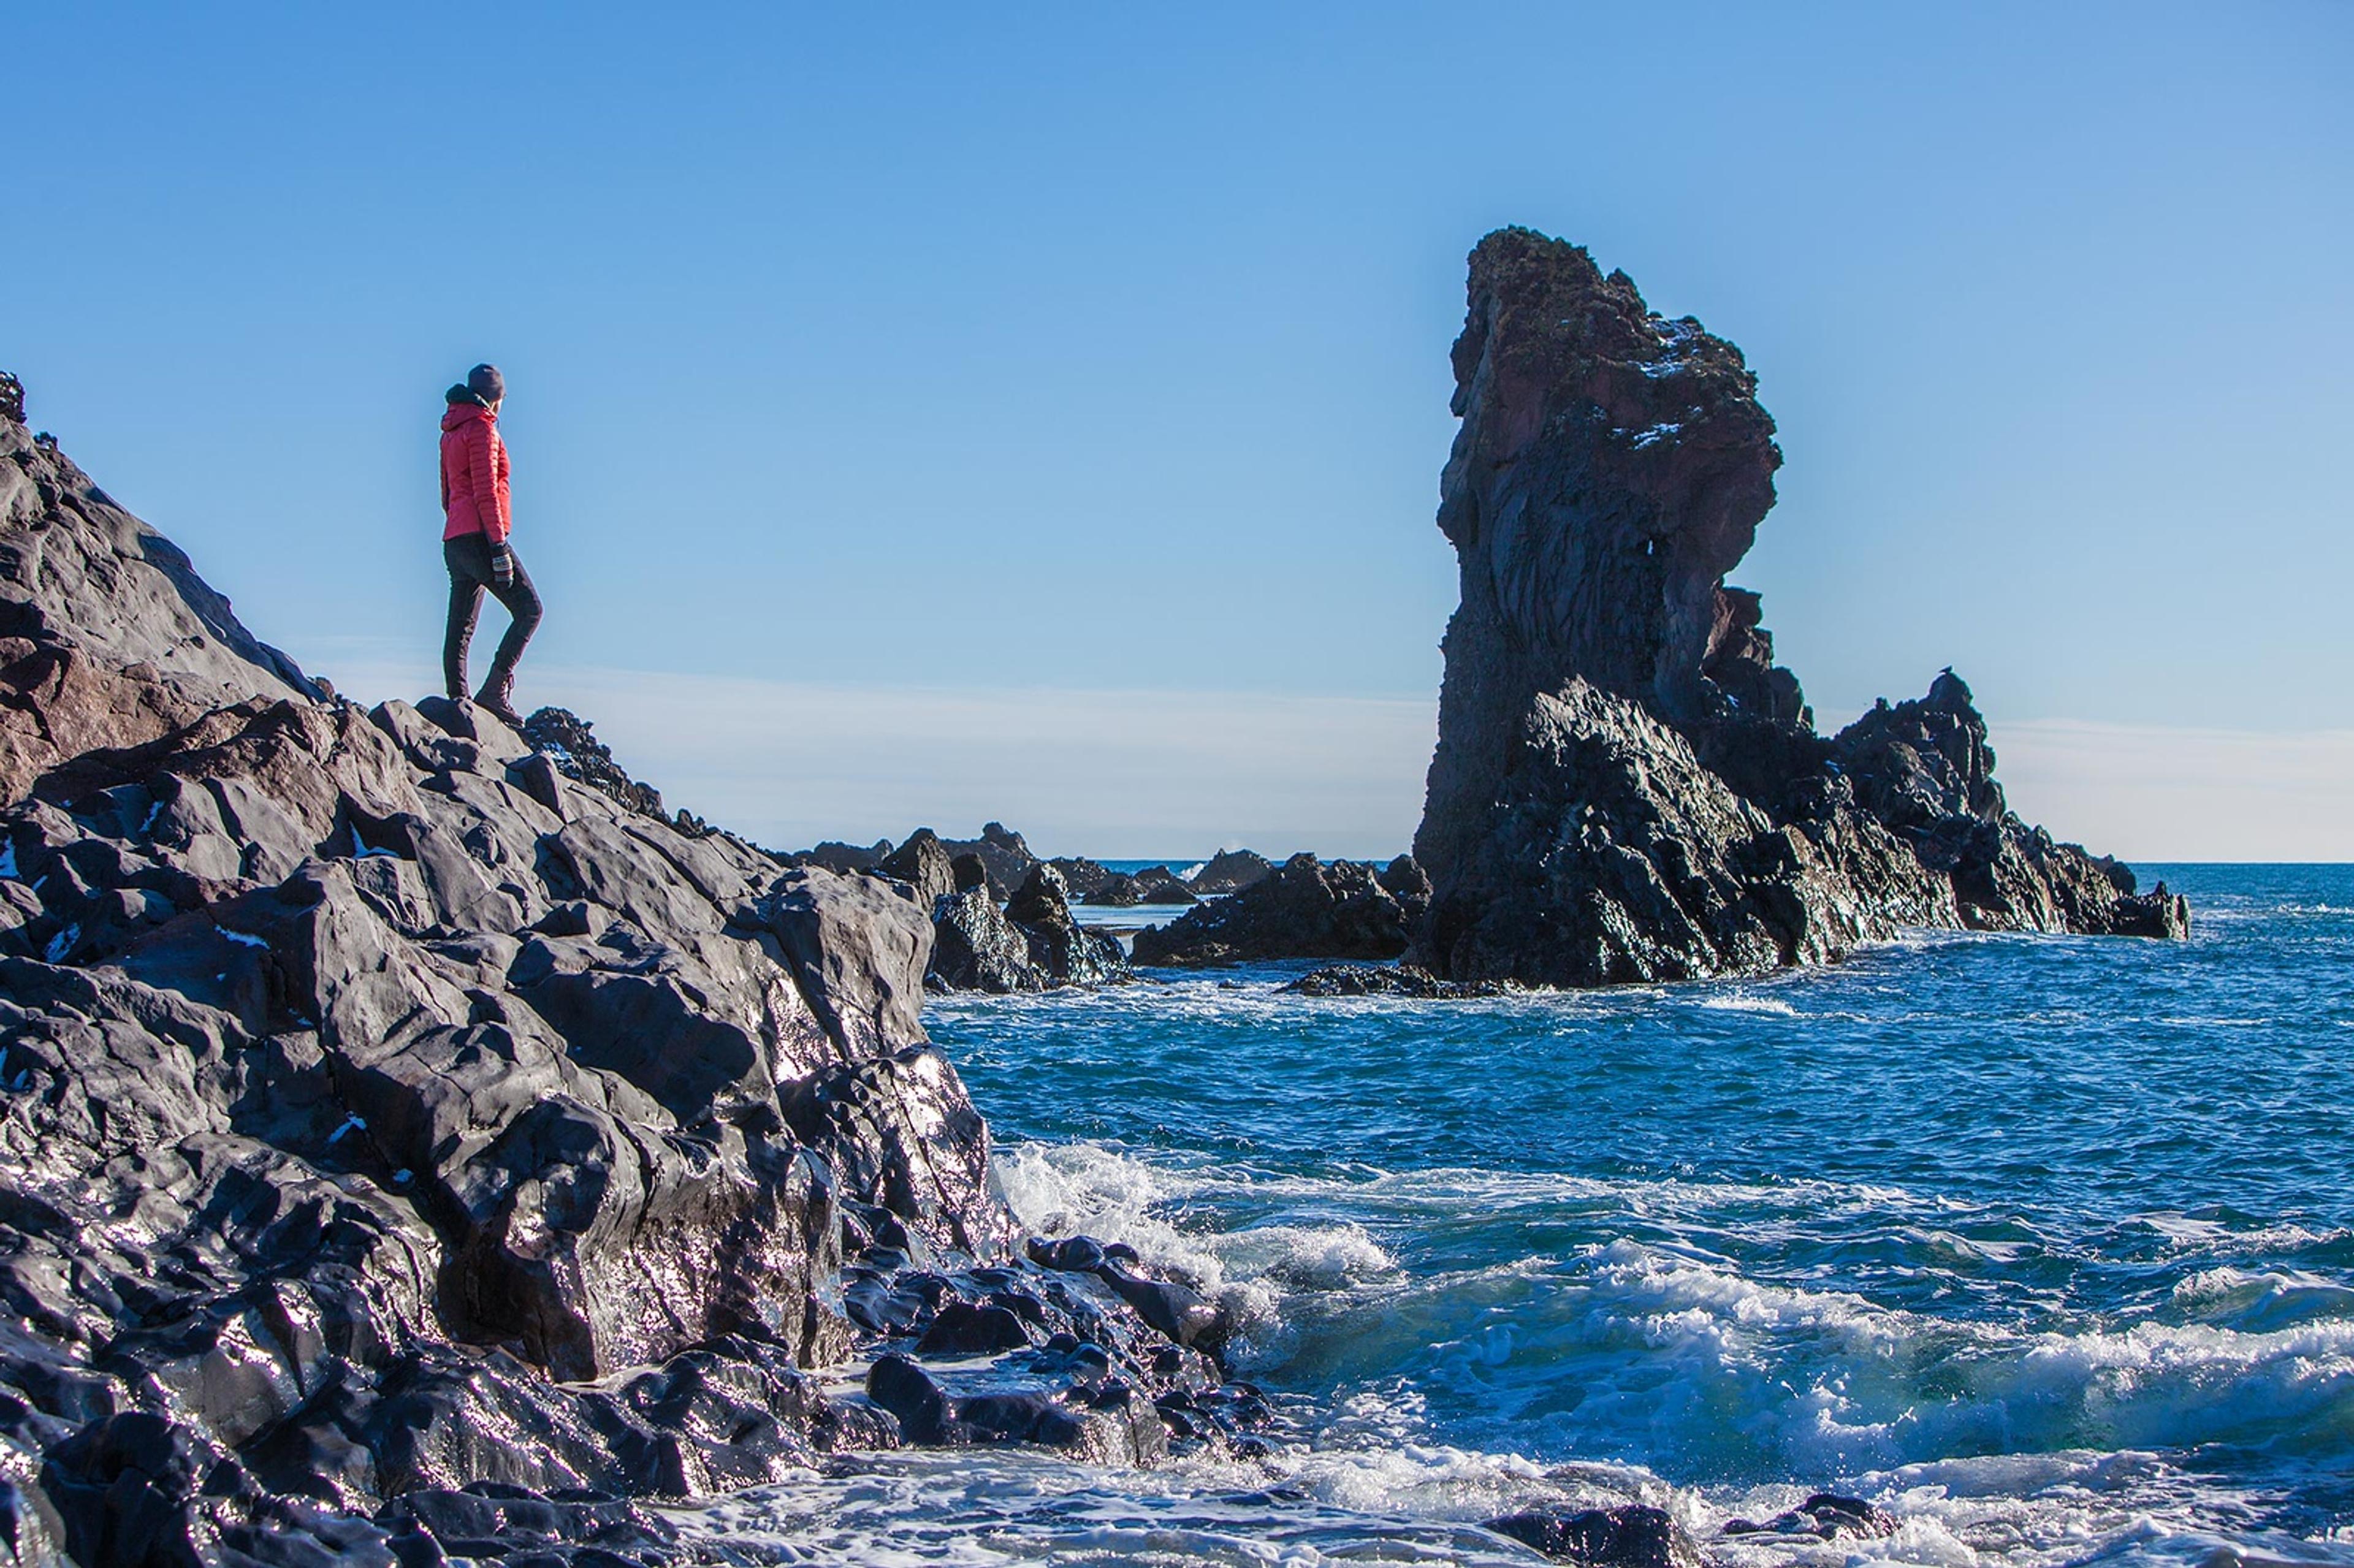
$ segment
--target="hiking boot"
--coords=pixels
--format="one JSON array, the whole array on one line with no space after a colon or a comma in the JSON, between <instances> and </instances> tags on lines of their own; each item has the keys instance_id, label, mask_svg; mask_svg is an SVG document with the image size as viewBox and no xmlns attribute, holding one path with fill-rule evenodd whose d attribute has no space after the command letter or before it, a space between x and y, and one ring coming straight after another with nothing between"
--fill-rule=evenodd
<instances>
[{"instance_id":1,"label":"hiking boot","mask_svg":"<svg viewBox=\"0 0 2354 1568\"><path fill-rule=\"evenodd\" d=\"M494 672L473 698L474 703L519 733L524 721L511 705L513 673Z\"/></svg>"}]
</instances>

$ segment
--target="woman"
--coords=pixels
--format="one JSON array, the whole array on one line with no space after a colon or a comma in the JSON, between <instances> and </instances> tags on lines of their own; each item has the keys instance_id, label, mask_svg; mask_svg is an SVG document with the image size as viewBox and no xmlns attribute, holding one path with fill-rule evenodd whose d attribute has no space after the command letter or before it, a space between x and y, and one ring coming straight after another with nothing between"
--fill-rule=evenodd
<instances>
[{"instance_id":1,"label":"woman","mask_svg":"<svg viewBox=\"0 0 2354 1568\"><path fill-rule=\"evenodd\" d=\"M445 512L444 555L451 586L444 648L445 690L453 702L466 697L468 652L482 594L486 587L509 612L513 622L499 644L491 670L473 701L512 726L522 724L510 700L515 665L542 616L541 600L510 544L509 457L496 425L504 390L503 376L495 366L474 366L464 383L448 389L440 441L441 495Z\"/></svg>"}]
</instances>

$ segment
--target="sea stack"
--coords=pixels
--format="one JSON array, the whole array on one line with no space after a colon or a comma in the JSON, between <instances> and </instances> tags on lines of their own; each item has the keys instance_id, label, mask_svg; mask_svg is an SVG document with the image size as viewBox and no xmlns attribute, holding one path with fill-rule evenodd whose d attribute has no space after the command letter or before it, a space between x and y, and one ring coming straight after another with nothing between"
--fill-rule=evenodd
<instances>
[{"instance_id":1,"label":"sea stack","mask_svg":"<svg viewBox=\"0 0 2354 1568\"><path fill-rule=\"evenodd\" d=\"M1771 507L1781 453L1741 351L1692 320L1655 314L1625 272L1602 273L1583 248L1512 228L1488 235L1470 255L1467 322L1452 351L1459 430L1442 478L1438 525L1458 553L1462 600L1447 630L1439 738L1414 853L1435 889L1413 958L1445 978L1578 986L1747 973L1829 959L1903 927L2178 936L2188 932L2184 901L2163 891L2140 895L2128 868L2055 840L2009 811L1969 689L1948 670L1922 700L1882 707L1832 738L1818 736L1797 677L1775 663L1757 595L1725 584Z\"/></svg>"}]
</instances>

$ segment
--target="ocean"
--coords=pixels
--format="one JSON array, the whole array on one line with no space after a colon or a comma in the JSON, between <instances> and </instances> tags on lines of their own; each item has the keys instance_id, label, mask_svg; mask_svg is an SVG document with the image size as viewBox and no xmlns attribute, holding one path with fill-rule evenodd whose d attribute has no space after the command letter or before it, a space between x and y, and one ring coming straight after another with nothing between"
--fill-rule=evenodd
<instances>
[{"instance_id":1,"label":"ocean","mask_svg":"<svg viewBox=\"0 0 2354 1568\"><path fill-rule=\"evenodd\" d=\"M2149 866L2193 900L2190 942L1929 934L1863 950L1840 967L1763 980L1447 1003L1282 995L1298 966L1186 976L1108 991L935 1001L928 1023L992 1124L1005 1193L1034 1231L1128 1240L1225 1299L1240 1325L1230 1360L1281 1407L1295 1438L1268 1463L1193 1461L1120 1473L1015 1451L868 1456L681 1516L695 1536L759 1561L960 1563L1523 1563L1541 1561L1476 1525L1536 1500L1666 1506L1725 1564L2233 1563L2266 1559L2354 1563L2354 866ZM1763 1519L1823 1489L1865 1497L1897 1517L1894 1536L1872 1542L1720 1536L1728 1519Z\"/></svg>"}]
</instances>

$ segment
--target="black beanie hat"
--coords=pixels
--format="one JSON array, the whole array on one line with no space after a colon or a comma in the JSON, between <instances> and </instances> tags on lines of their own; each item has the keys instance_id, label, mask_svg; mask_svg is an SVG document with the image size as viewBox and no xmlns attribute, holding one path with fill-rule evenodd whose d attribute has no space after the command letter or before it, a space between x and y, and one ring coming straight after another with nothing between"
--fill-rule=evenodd
<instances>
[{"instance_id":1,"label":"black beanie hat","mask_svg":"<svg viewBox=\"0 0 2354 1568\"><path fill-rule=\"evenodd\" d=\"M495 366L485 363L477 365L469 371L466 379L466 387L488 403L495 403L503 398L504 391L504 376Z\"/></svg>"}]
</instances>

